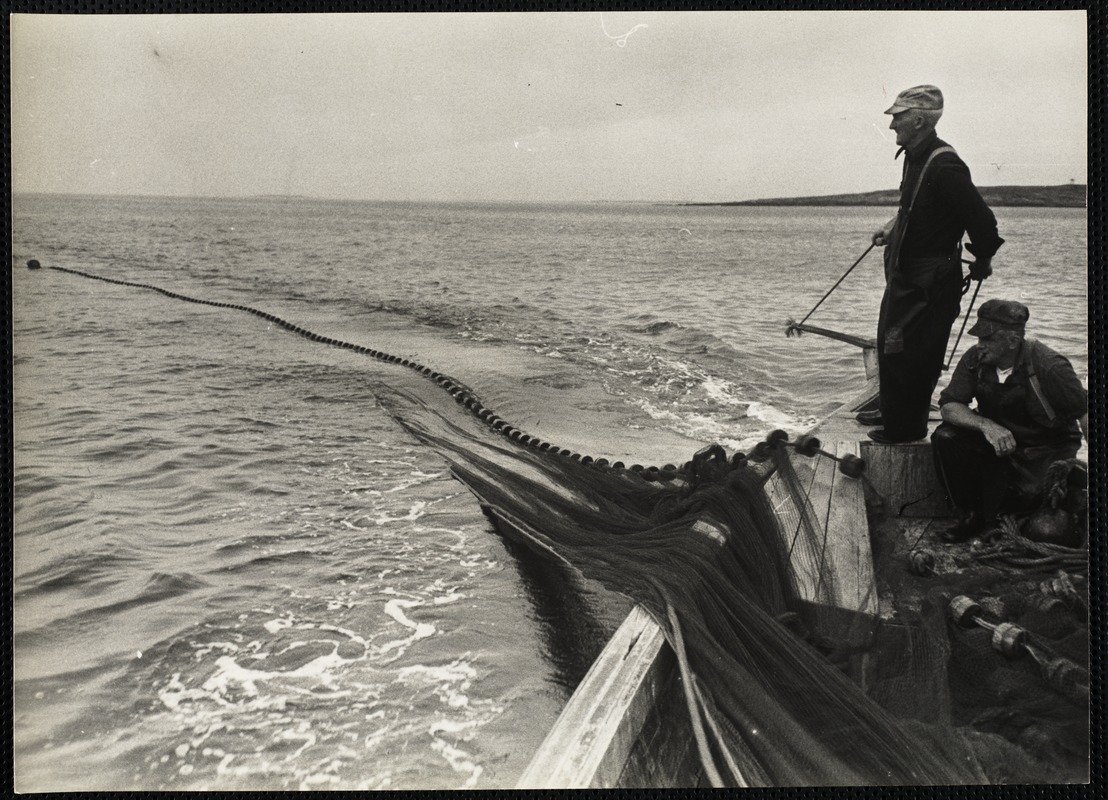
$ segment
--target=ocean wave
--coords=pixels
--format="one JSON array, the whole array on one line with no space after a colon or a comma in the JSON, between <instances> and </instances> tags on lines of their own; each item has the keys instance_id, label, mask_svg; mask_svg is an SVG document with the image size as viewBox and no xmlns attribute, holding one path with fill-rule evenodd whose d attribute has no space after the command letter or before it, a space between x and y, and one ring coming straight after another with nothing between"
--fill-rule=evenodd
<instances>
[{"instance_id":1,"label":"ocean wave","mask_svg":"<svg viewBox=\"0 0 1108 800\"><path fill-rule=\"evenodd\" d=\"M650 323L639 329L641 332L653 335L658 335L665 332L676 329L680 329L683 327L679 323L663 320Z\"/></svg>"}]
</instances>

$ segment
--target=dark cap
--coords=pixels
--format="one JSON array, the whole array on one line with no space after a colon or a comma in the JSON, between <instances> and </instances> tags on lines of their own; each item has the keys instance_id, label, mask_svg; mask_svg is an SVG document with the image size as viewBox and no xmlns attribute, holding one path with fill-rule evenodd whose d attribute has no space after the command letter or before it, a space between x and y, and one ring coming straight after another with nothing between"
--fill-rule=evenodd
<instances>
[{"instance_id":1,"label":"dark cap","mask_svg":"<svg viewBox=\"0 0 1108 800\"><path fill-rule=\"evenodd\" d=\"M943 107L943 97L941 91L933 85L920 85L902 91L897 97L893 105L883 113L888 114L896 114L911 109L936 110L941 111Z\"/></svg>"},{"instance_id":2,"label":"dark cap","mask_svg":"<svg viewBox=\"0 0 1108 800\"><path fill-rule=\"evenodd\" d=\"M977 322L969 331L970 335L978 337L987 337L1001 330L1007 330L1016 331L1022 334L1029 316L1029 310L1024 304L1014 301L995 299L989 299L979 309Z\"/></svg>"}]
</instances>

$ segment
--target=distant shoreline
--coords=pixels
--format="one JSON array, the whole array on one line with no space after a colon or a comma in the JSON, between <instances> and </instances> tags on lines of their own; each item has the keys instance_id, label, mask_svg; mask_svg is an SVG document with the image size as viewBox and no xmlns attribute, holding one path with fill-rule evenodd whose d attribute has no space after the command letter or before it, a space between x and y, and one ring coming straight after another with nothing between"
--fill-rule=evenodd
<instances>
[{"instance_id":1,"label":"distant shoreline","mask_svg":"<svg viewBox=\"0 0 1108 800\"><path fill-rule=\"evenodd\" d=\"M668 200L582 199L545 201L539 200L499 199L463 200L455 199L396 199L329 197L299 194L199 195L179 194L163 195L155 194L62 192L42 191L11 191L12 199L35 197L60 198L202 201L232 202L241 201L274 202L355 203L417 205L421 204L444 205L486 204L491 205L632 205L678 207L776 206L811 207L897 207L900 193L896 190L881 190L865 193L712 202ZM1056 186L1006 186L978 187L986 201L993 207L1015 206L1034 207L1087 208L1087 184L1067 184Z\"/></svg>"},{"instance_id":2,"label":"distant shoreline","mask_svg":"<svg viewBox=\"0 0 1108 800\"><path fill-rule=\"evenodd\" d=\"M1055 186L984 186L978 187L985 201L992 207L1048 207L1085 208L1087 204L1087 184L1064 184ZM892 189L862 193L720 202L688 202L678 204L684 206L896 206L899 202L899 190Z\"/></svg>"}]
</instances>

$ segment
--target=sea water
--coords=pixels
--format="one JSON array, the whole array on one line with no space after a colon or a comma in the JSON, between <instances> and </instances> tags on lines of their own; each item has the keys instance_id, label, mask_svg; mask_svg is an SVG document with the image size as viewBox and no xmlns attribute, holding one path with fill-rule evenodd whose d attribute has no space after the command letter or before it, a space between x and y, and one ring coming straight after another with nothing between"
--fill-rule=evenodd
<instances>
[{"instance_id":1,"label":"sea water","mask_svg":"<svg viewBox=\"0 0 1108 800\"><path fill-rule=\"evenodd\" d=\"M646 464L679 463L710 441L745 450L776 427L800 433L860 386L864 374L858 348L817 336L785 337L787 320L802 318L863 251L891 209L702 207L641 204L397 204L280 198L218 199L21 196L14 201L14 752L17 790L453 789L511 787L626 608L627 601L560 574L499 538L440 456L417 443L383 408L374 394L390 388L418 394L443 391L413 371L303 339L257 317L49 270L27 271L28 259L269 312L316 333L402 356L455 377L517 428L583 454ZM1087 375L1086 215L1082 209L995 209L1006 242L979 297L1017 298L1031 306L1029 332L1070 357L1082 379ZM809 323L865 337L873 337L882 282L880 254L874 250L820 307Z\"/></svg>"}]
</instances>

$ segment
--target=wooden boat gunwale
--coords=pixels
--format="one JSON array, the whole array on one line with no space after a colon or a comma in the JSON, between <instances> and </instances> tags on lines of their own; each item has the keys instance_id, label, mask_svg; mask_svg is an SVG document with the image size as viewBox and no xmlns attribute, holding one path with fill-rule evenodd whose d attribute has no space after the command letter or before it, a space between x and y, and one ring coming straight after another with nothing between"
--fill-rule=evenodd
<instances>
[{"instance_id":1,"label":"wooden boat gunwale","mask_svg":"<svg viewBox=\"0 0 1108 800\"><path fill-rule=\"evenodd\" d=\"M659 704L657 689L675 669L676 657L657 623L641 606L635 606L590 668L516 784L520 788L603 788L647 785L640 776L633 775L628 764L646 720ZM827 431L840 438L824 442L823 447L856 454L861 450L864 430L853 419L856 412L873 407L877 392L876 370L866 358L867 376L864 390L849 399L811 429L810 434L821 436ZM880 445L891 452L917 450L912 461L930 464L930 443L922 442L909 445ZM876 595L870 558L870 585L865 588L869 613L876 613ZM928 479L918 468L907 479ZM861 503L861 524L867 528L864 499ZM827 514L835 512L833 498L828 497ZM857 485L856 506L863 491ZM904 480L903 470L893 478ZM863 537L868 553L868 537Z\"/></svg>"}]
</instances>

